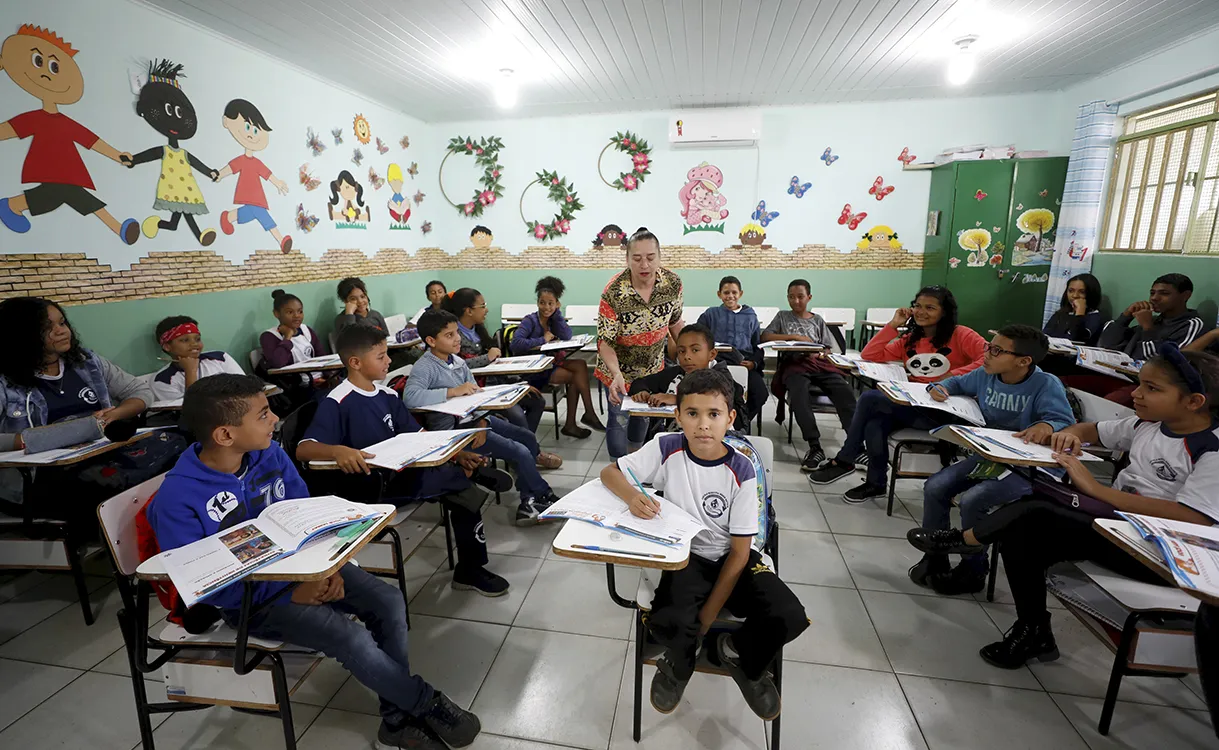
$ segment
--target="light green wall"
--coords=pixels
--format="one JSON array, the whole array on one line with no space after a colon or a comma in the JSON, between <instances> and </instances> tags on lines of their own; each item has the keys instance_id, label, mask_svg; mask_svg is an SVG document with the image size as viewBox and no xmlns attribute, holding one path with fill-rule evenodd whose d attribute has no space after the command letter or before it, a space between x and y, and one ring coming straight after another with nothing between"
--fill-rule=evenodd
<instances>
[{"instance_id":1,"label":"light green wall","mask_svg":"<svg viewBox=\"0 0 1219 750\"><path fill-rule=\"evenodd\" d=\"M85 344L136 375L163 367L152 333L156 323L167 315L189 315L199 321L207 349L224 349L248 369L248 352L257 345L257 335L276 323L271 311L270 287L70 307L66 312ZM504 302L531 302L536 279L549 274L558 275L567 285L564 304L595 304L607 280L615 273L607 269L554 269L550 270L467 270L412 273L365 277L374 307L386 315L401 313L412 315L426 302L423 287L432 277L442 279L450 290L469 285L481 290L489 304L488 328L499 326L499 307ZM873 271L744 269L732 272L743 281L745 301L751 305L786 307L786 284L799 276L811 281L814 307L854 307L860 320L868 307L891 307L907 303L919 285L920 271ZM325 339L340 308L335 292L335 281L283 286L303 300L307 322ZM679 269L688 305L718 305L715 293L723 270Z\"/></svg>"},{"instance_id":2,"label":"light green wall","mask_svg":"<svg viewBox=\"0 0 1219 750\"><path fill-rule=\"evenodd\" d=\"M1150 254L1100 253L1095 258L1092 271L1100 281L1105 299L1109 306L1105 313L1115 317L1134 301L1146 299L1152 282L1158 276L1172 272L1184 273L1190 277L1195 287L1190 303L1208 320L1213 322L1219 314L1219 258L1175 255L1165 256Z\"/></svg>"}]
</instances>

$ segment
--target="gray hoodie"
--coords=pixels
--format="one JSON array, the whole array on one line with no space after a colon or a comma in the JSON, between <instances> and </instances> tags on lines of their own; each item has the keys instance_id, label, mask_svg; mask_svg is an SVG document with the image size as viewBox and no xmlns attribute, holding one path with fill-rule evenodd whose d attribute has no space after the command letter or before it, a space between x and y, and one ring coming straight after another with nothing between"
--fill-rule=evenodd
<instances>
[{"instance_id":1,"label":"gray hoodie","mask_svg":"<svg viewBox=\"0 0 1219 750\"><path fill-rule=\"evenodd\" d=\"M1173 317L1157 316L1150 331L1137 325L1132 328L1133 316L1123 315L1105 326L1096 345L1103 348L1121 351L1141 361L1156 356L1160 342L1171 341L1183 347L1215 326L1200 317L1196 310L1187 309L1183 314Z\"/></svg>"}]
</instances>

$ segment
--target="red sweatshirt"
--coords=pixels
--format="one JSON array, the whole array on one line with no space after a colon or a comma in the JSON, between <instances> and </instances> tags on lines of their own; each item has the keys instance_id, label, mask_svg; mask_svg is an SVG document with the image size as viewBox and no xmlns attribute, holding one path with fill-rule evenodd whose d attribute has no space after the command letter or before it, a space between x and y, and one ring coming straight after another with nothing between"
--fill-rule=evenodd
<instances>
[{"instance_id":1,"label":"red sweatshirt","mask_svg":"<svg viewBox=\"0 0 1219 750\"><path fill-rule=\"evenodd\" d=\"M983 365L986 342L979 334L967 327L960 325L956 326L947 345L937 350L929 339L921 337L912 351L907 345L908 334L901 336L895 327L888 324L871 338L861 353L863 360L875 362L903 362L911 379L917 382L934 382L948 377L967 373Z\"/></svg>"}]
</instances>

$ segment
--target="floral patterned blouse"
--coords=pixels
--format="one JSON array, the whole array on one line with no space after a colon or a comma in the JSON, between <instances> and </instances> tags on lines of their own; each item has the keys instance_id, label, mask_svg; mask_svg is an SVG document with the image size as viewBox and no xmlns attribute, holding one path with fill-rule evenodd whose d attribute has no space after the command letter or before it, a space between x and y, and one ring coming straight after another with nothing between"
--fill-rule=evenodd
<instances>
[{"instance_id":1,"label":"floral patterned blouse","mask_svg":"<svg viewBox=\"0 0 1219 750\"><path fill-rule=\"evenodd\" d=\"M620 371L628 388L634 379L653 374L663 369L668 327L682 321L683 303L682 283L679 275L662 268L657 271L656 282L650 299L646 303L632 285L630 270L626 269L609 281L603 291L599 307L597 338L610 344L617 353ZM613 379L603 360L599 356L595 376L603 383L609 386Z\"/></svg>"}]
</instances>

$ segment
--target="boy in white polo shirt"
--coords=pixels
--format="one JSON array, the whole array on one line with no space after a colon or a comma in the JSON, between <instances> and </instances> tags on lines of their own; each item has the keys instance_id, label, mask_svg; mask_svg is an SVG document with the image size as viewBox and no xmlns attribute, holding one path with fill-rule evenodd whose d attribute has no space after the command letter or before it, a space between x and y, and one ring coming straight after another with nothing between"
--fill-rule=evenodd
<instances>
[{"instance_id":1,"label":"boy in white polo shirt","mask_svg":"<svg viewBox=\"0 0 1219 750\"><path fill-rule=\"evenodd\" d=\"M159 322L154 333L158 343L171 362L153 376L152 387L157 400L163 401L183 398L186 389L198 379L221 373L245 375L239 364L224 351L205 352L197 321L187 316L170 316Z\"/></svg>"},{"instance_id":2,"label":"boy in white polo shirt","mask_svg":"<svg viewBox=\"0 0 1219 750\"><path fill-rule=\"evenodd\" d=\"M677 391L677 420L683 432L660 434L637 451L604 468L599 477L640 518L650 518L663 511L664 503L673 503L704 523L704 529L694 538L687 568L663 573L646 626L667 650L658 661L650 692L652 705L663 714L674 711L694 670L698 647L723 607L746 620L739 631L719 634L712 645L721 664L731 673L752 710L766 721L780 714L780 697L767 667L781 647L799 635L809 625L803 607L797 598L763 561L752 545L758 526L757 482L752 462L723 442L735 416L733 382L721 373L711 369L693 371L684 377ZM639 491L627 472L665 494L661 504Z\"/></svg>"}]
</instances>

